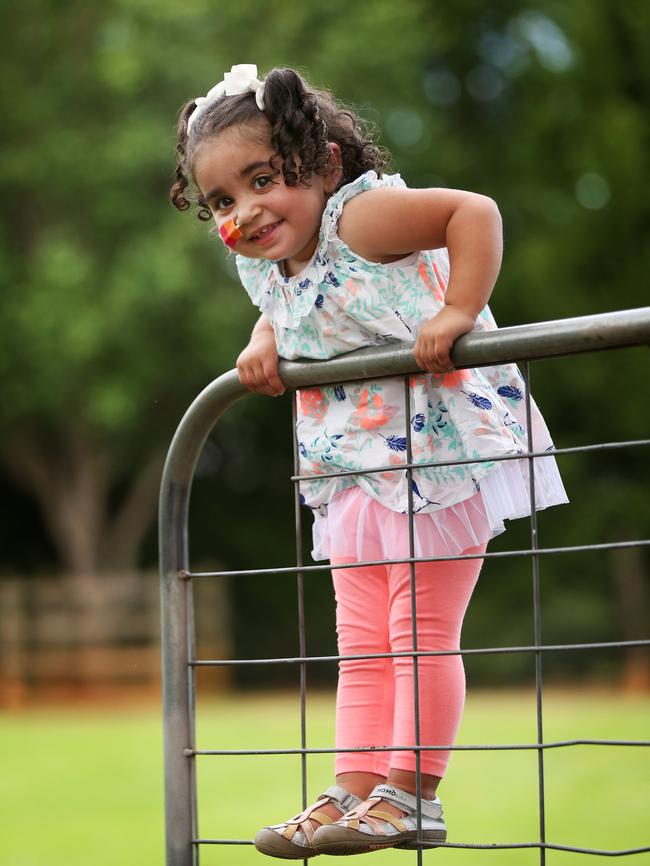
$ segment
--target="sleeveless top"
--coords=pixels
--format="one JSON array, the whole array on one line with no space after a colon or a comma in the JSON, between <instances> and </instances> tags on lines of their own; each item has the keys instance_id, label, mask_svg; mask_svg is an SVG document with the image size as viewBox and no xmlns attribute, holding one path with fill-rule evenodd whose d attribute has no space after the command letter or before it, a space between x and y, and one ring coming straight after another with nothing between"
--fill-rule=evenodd
<instances>
[{"instance_id":1,"label":"sleeveless top","mask_svg":"<svg viewBox=\"0 0 650 866\"><path fill-rule=\"evenodd\" d=\"M323 515L336 494L355 486L395 513L408 512L407 472L396 470L334 478L319 478L325 473L400 465L406 462L406 423L411 427L413 462L460 460L526 452L527 442L523 379L515 363L498 366L459 370L443 375L420 373L409 376L409 403L406 407L403 376L304 389L297 394L297 434L301 474L314 477L300 484L301 502ZM238 271L247 294L272 324L280 357L326 359L362 347L415 340L421 326L442 308L449 275L447 249L421 250L389 264L366 261L353 251L338 237L338 222L346 201L368 189L406 186L398 174L379 177L371 170L331 195L322 217L317 249L308 265L296 276L284 276L279 262L237 256ZM490 473L517 473L524 491L529 461L523 460L425 467L413 471L413 513L434 513L474 496ZM553 457L535 461L539 507L568 501ZM531 400L534 451L555 450L546 425L535 403ZM496 323L487 304L478 317L472 331L496 330ZM502 530L502 518L524 515L495 513L490 521L493 533Z\"/></svg>"}]
</instances>

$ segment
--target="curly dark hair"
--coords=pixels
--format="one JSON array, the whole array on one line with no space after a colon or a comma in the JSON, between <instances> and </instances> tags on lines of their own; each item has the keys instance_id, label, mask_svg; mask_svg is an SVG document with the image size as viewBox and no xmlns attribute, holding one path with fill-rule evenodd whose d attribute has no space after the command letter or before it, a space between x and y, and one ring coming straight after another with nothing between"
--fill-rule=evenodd
<instances>
[{"instance_id":1,"label":"curly dark hair","mask_svg":"<svg viewBox=\"0 0 650 866\"><path fill-rule=\"evenodd\" d=\"M264 84L264 111L260 112L253 93L222 97L207 108L193 122L188 135L188 120L196 105L194 99L183 106L178 117L176 180L170 191L171 202L178 209L185 212L194 201L198 206L198 218L205 221L213 217L201 194L192 194L193 174L193 161L200 145L232 126L256 123L266 118L270 127L270 141L275 153L272 159L280 162L284 182L289 186L308 186L312 175L328 174L329 142L338 143L341 152L342 174L339 187L350 182L372 168L380 174L390 165L390 153L374 142L374 128L349 108L338 102L330 92L313 88L295 70L288 68L275 68L266 76Z\"/></svg>"}]
</instances>

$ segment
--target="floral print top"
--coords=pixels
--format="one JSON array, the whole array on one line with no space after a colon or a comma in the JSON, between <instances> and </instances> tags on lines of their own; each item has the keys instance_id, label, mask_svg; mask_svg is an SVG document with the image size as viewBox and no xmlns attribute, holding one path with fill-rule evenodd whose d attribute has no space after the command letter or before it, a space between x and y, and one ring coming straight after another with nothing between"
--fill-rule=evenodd
<instances>
[{"instance_id":1,"label":"floral print top","mask_svg":"<svg viewBox=\"0 0 650 866\"><path fill-rule=\"evenodd\" d=\"M409 376L409 404L406 408L403 376L304 389L298 393L297 434L301 473L314 478L301 484L301 500L321 513L335 494L355 484L394 512L408 511L407 473L398 469L359 476L320 478L325 473L393 466L406 463L406 424L411 428L413 460L417 462L459 460L525 452L527 446L523 380L516 364L461 370L442 375L422 373ZM254 304L267 316L273 327L280 357L325 359L362 347L415 340L420 327L442 308L449 275L449 261L446 249L420 251L388 264L366 261L348 247L337 235L338 220L346 202L354 196L376 187L405 187L399 175L380 177L372 170L343 187L329 199L322 217L318 247L309 265L296 276L283 276L280 262L237 257L239 275ZM412 487L414 512L430 512L464 501L480 489L480 480L499 464L488 462L414 469ZM554 448L540 412L531 400L536 450ZM474 331L493 330L497 326L487 305L475 322Z\"/></svg>"}]
</instances>

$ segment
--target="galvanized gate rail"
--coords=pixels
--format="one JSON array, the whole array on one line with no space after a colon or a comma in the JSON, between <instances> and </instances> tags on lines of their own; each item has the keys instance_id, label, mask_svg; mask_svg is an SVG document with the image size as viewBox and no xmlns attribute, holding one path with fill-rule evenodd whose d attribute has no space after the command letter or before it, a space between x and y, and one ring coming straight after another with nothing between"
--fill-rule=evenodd
<instances>
[{"instance_id":1,"label":"galvanized gate rail","mask_svg":"<svg viewBox=\"0 0 650 866\"><path fill-rule=\"evenodd\" d=\"M354 657L306 657L302 577L305 573L331 570L329 565L304 566L302 560L298 465L294 441L294 472L297 554L295 567L207 573L190 573L188 546L188 515L190 491L195 469L206 439L221 415L246 393L234 369L215 380L195 399L180 423L169 450L161 483L159 525L162 608L162 648L167 866L198 866L200 845L250 844L250 840L199 838L195 772L196 756L246 754L301 754L303 806L307 804L306 755L316 753L335 753L336 748L312 749L306 746L306 665ZM195 670L202 666L268 663L298 664L301 670L301 748L256 750L197 750L195 739ZM298 579L300 655L286 659L202 660L195 658L192 589L193 579L230 575L296 573ZM452 357L457 368L525 361L523 368L527 413L530 421L530 360L639 345L650 345L650 307L501 329L487 333L466 335L456 343ZM538 750L539 817L540 839L532 843L446 843L446 847L475 848L539 848L542 866L548 849L613 856L650 852L650 847L609 851L547 843L545 829L544 750L578 745L649 746L650 741L576 739L558 742L543 742L541 659L544 652L650 645L650 640L558 645L542 645L539 597L539 563L541 555L650 545L650 539L555 548L539 548L535 513L532 509L530 549L483 554L483 558L517 556L532 558L534 631L535 642L533 646L483 648L457 651L453 654L535 653L536 666L537 742L529 744L490 744L450 746L458 750ZM405 374L407 464L376 468L372 471L412 469L426 464L413 464L411 455L407 375L418 370L408 343L365 349L322 362L281 362L280 375L287 389ZM557 449L555 455L649 445L649 439ZM410 564L412 614L415 621L414 575L416 560L413 543L413 510L410 502L410 556L399 561ZM418 719L417 657L451 652L418 652L414 628L412 653L388 653L384 656L406 655L413 658L415 677L414 700ZM531 502L535 501L534 462L549 452L533 453L529 434L528 452L515 459L529 458ZM417 768L422 750L451 748L447 745L434 747L421 745L417 728L416 741L409 750L415 752ZM418 864L422 863L422 849L415 851ZM478 462L475 458L452 463Z\"/></svg>"}]
</instances>

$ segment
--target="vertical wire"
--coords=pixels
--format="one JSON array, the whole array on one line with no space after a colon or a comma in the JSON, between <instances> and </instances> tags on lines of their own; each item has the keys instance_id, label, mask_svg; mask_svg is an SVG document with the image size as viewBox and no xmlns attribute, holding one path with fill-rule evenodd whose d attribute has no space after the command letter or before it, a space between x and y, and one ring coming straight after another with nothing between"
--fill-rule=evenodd
<instances>
[{"instance_id":1,"label":"vertical wire","mask_svg":"<svg viewBox=\"0 0 650 866\"><path fill-rule=\"evenodd\" d=\"M545 866L545 815L544 756L544 751L541 747L543 740L542 687L542 653L537 649L535 656L536 703L537 717L537 742L541 745L538 749L539 816L540 836L540 866ZM534 638L535 646L541 646L541 616L539 570L539 554L531 553L533 588ZM529 466L531 516L531 550L538 550L538 532L537 528L534 457L528 457ZM533 452L530 374L530 365L527 359L524 366L527 435L529 453Z\"/></svg>"},{"instance_id":2,"label":"vertical wire","mask_svg":"<svg viewBox=\"0 0 650 866\"><path fill-rule=\"evenodd\" d=\"M188 579L187 596L187 649L188 663L196 658L195 618L194 613L194 582ZM191 742L187 745L193 752L196 748L196 674L197 669L195 665L189 664L188 691L189 717ZM198 801L196 756L193 754L187 759L191 761L190 767L191 785L191 811L193 839L199 839ZM200 858L200 846L193 842L193 860L194 866L199 866Z\"/></svg>"},{"instance_id":3,"label":"vertical wire","mask_svg":"<svg viewBox=\"0 0 650 866\"><path fill-rule=\"evenodd\" d=\"M420 720L419 681L417 626L416 580L414 530L413 491L413 471L410 467L406 469L407 484L409 556L411 606L412 628L413 699L414 705L415 761L416 791L417 810L416 814L417 842L421 844L422 838L421 779ZM404 375L404 396L407 455L407 463L411 465L413 461L412 452L409 375ZM418 843L417 852L417 866L422 866L422 846Z\"/></svg>"},{"instance_id":4,"label":"vertical wire","mask_svg":"<svg viewBox=\"0 0 650 866\"><path fill-rule=\"evenodd\" d=\"M301 757L302 803L303 810L307 805L307 778L306 691L307 663L303 660L300 664L300 703ZM299 642L299 653L301 658L306 658L306 640L304 598L304 576L302 571L297 571ZM303 566L301 509L299 483L295 482L294 488L295 539L296 543L296 563L298 567ZM298 445L296 429L298 391L293 394L292 404L293 450L294 476L300 474ZM303 863L307 863L306 858Z\"/></svg>"}]
</instances>

